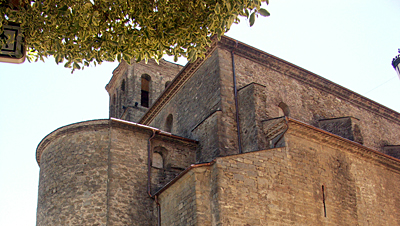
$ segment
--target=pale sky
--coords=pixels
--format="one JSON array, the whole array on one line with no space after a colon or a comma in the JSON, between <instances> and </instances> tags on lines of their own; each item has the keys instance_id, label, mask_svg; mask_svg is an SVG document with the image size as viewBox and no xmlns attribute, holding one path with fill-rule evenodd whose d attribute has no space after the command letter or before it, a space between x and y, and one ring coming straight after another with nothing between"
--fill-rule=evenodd
<instances>
[{"instance_id":1,"label":"pale sky","mask_svg":"<svg viewBox=\"0 0 400 226\"><path fill-rule=\"evenodd\" d=\"M254 26L250 28L246 19L242 19L242 23L233 27L227 35L306 69L369 98L400 113L400 81L391 65L391 59L398 54L397 50L400 46L400 0L342 0L336 1L314 0L270 0L270 5L266 7L272 15L268 18L259 17ZM90 68L71 74L69 70L49 59L46 63L24 63L19 65L0 63L0 226L24 226L35 225L39 169L35 159L36 148L42 138L59 127L76 122L94 119L108 118L108 96L104 88L118 63L105 63L95 68Z\"/></svg>"}]
</instances>

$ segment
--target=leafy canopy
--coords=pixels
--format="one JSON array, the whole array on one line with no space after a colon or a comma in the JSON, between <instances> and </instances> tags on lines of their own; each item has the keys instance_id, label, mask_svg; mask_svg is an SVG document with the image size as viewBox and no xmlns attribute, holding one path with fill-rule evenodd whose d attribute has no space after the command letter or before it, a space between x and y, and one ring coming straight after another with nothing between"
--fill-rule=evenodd
<instances>
[{"instance_id":1,"label":"leafy canopy","mask_svg":"<svg viewBox=\"0 0 400 226\"><path fill-rule=\"evenodd\" d=\"M43 57L54 56L56 64L65 62L64 66L74 69L80 69L93 63L95 65L105 61L124 60L128 62L133 58L137 61L153 58L157 61L165 54L174 56L175 62L180 55L192 61L199 57L203 57L207 46L211 43L210 37L216 34L219 37L229 30L233 23L238 23L240 16L248 18L252 27L257 15L269 16L269 12L261 7L261 2L268 2L268 0L39 0L0 0L0 35L3 29L3 25L12 22L20 23L25 37L29 61L44 60Z\"/></svg>"}]
</instances>

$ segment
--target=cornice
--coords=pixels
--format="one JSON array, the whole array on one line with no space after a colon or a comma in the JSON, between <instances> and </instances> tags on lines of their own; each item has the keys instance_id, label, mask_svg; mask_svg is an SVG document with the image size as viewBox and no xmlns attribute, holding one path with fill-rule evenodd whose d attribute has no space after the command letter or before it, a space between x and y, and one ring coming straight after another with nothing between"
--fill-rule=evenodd
<instances>
[{"instance_id":1,"label":"cornice","mask_svg":"<svg viewBox=\"0 0 400 226\"><path fill-rule=\"evenodd\" d=\"M234 51L235 54L261 64L269 68L301 82L325 92L329 93L343 100L381 116L400 125L400 113L358 94L358 93L352 91L318 75L291 63L243 43L229 37L223 36L218 44L218 47L225 49L229 51Z\"/></svg>"},{"instance_id":2,"label":"cornice","mask_svg":"<svg viewBox=\"0 0 400 226\"><path fill-rule=\"evenodd\" d=\"M139 122L141 124L148 125L157 115L162 109L171 99L183 86L194 74L198 69L207 59L217 47L217 39L213 37L211 44L208 48L204 58L198 58L195 62L186 64L163 93L162 93L151 107L144 115Z\"/></svg>"},{"instance_id":3,"label":"cornice","mask_svg":"<svg viewBox=\"0 0 400 226\"><path fill-rule=\"evenodd\" d=\"M395 170L400 174L400 159L398 159L362 145L358 143L339 136L326 131L307 124L303 122L290 118L288 118L289 126L288 133L294 136L298 136L303 137L307 139L312 139L322 143L325 145L330 145L338 148L341 150L347 151L353 154L375 161L375 162ZM310 134L316 134L316 136L310 136Z\"/></svg>"}]
</instances>

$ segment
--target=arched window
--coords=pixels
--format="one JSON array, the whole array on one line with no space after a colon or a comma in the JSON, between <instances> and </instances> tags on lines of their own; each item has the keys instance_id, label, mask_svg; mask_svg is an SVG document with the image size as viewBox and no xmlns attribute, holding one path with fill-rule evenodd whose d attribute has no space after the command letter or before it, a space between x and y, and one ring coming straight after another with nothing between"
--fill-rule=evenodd
<instances>
[{"instance_id":1,"label":"arched window","mask_svg":"<svg viewBox=\"0 0 400 226\"><path fill-rule=\"evenodd\" d=\"M124 93L125 89L125 79L123 79L121 85L121 91L123 91Z\"/></svg>"},{"instance_id":2,"label":"arched window","mask_svg":"<svg viewBox=\"0 0 400 226\"><path fill-rule=\"evenodd\" d=\"M171 81L167 81L165 84L165 90L171 83Z\"/></svg>"},{"instance_id":3,"label":"arched window","mask_svg":"<svg viewBox=\"0 0 400 226\"><path fill-rule=\"evenodd\" d=\"M288 117L290 113L289 108L285 103L282 102L278 105L279 109L279 117L283 116L287 116Z\"/></svg>"},{"instance_id":4,"label":"arched window","mask_svg":"<svg viewBox=\"0 0 400 226\"><path fill-rule=\"evenodd\" d=\"M169 114L167 117L165 124L165 131L167 132L171 132L172 130L173 122L173 118L172 114Z\"/></svg>"},{"instance_id":5,"label":"arched window","mask_svg":"<svg viewBox=\"0 0 400 226\"><path fill-rule=\"evenodd\" d=\"M168 167L168 163L166 159L167 159L168 153L167 149L161 146L156 146L158 147L154 147L154 150L152 158L152 167L160 169L164 169Z\"/></svg>"},{"instance_id":6,"label":"arched window","mask_svg":"<svg viewBox=\"0 0 400 226\"><path fill-rule=\"evenodd\" d=\"M156 168L161 169L164 167L164 163L163 158L161 154L157 152L154 152L153 155L152 163L152 167Z\"/></svg>"},{"instance_id":7,"label":"arched window","mask_svg":"<svg viewBox=\"0 0 400 226\"><path fill-rule=\"evenodd\" d=\"M141 76L141 106L149 108L150 92L150 84L151 78L149 75L145 74Z\"/></svg>"}]
</instances>

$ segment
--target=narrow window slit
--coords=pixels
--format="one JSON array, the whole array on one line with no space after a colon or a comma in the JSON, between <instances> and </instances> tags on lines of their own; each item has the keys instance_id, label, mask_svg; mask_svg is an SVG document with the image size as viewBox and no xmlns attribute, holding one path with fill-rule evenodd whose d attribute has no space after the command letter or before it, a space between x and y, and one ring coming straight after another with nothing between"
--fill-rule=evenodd
<instances>
[{"instance_id":1,"label":"narrow window slit","mask_svg":"<svg viewBox=\"0 0 400 226\"><path fill-rule=\"evenodd\" d=\"M324 217L327 217L326 209L325 196L325 190L324 185L322 185L322 189L323 201L324 213Z\"/></svg>"}]
</instances>

